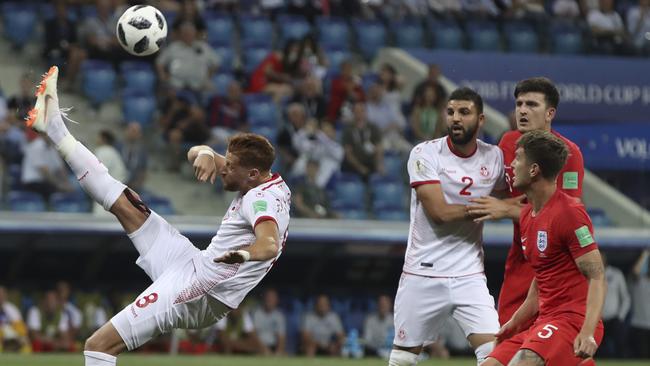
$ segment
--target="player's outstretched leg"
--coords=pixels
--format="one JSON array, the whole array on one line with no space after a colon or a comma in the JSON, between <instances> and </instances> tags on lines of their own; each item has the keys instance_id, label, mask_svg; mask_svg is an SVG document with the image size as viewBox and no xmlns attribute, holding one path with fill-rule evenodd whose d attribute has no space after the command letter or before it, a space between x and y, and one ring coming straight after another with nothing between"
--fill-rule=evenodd
<instances>
[{"instance_id":1,"label":"player's outstretched leg","mask_svg":"<svg viewBox=\"0 0 650 366\"><path fill-rule=\"evenodd\" d=\"M44 76L36 91L37 100L34 108L30 111L26 122L27 126L47 135L55 145L57 149L73 171L82 187L91 197L95 201L102 205L106 210L114 213L122 224L128 233L133 232L143 224L147 216L142 207L137 207L139 199L122 183L110 176L106 167L82 144L71 135L64 123L58 102L57 88L58 68L54 65ZM126 189L128 194L124 194Z\"/></svg>"}]
</instances>

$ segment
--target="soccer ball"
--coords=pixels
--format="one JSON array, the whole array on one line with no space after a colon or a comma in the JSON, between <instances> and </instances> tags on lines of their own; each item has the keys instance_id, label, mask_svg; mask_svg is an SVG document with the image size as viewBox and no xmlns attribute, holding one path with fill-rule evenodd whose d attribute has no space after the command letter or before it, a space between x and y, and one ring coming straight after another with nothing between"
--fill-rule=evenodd
<instances>
[{"instance_id":1,"label":"soccer ball","mask_svg":"<svg viewBox=\"0 0 650 366\"><path fill-rule=\"evenodd\" d=\"M165 40L167 33L167 26L165 18L159 10L149 5L136 5L127 9L118 20L116 33L120 45L128 52L137 56L145 56L150 55L158 51Z\"/></svg>"}]
</instances>

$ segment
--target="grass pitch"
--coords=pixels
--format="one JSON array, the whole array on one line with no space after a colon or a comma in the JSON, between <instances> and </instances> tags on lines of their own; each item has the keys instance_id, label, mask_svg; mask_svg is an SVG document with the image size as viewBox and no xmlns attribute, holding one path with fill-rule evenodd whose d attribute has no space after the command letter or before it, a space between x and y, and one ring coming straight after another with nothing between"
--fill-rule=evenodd
<instances>
[{"instance_id":1,"label":"grass pitch","mask_svg":"<svg viewBox=\"0 0 650 366\"><path fill-rule=\"evenodd\" d=\"M217 366L221 365L234 366L387 366L387 361L379 359L370 358L358 360L335 358L315 358L311 359L299 357L282 358L270 357L241 357L213 355L209 356L179 356L129 354L118 357L118 366ZM0 354L0 365L5 366L83 366L84 360L81 354L18 355ZM475 366L475 360L470 358L443 360L434 359L419 363L418 366ZM597 360L598 366L648 366L650 361L607 361Z\"/></svg>"}]
</instances>

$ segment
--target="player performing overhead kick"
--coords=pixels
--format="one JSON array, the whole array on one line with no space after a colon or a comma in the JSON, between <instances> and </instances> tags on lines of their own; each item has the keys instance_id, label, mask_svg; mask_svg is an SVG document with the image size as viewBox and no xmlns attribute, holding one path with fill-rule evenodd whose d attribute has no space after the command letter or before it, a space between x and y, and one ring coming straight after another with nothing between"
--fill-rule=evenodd
<instances>
[{"instance_id":1,"label":"player performing overhead kick","mask_svg":"<svg viewBox=\"0 0 650 366\"><path fill-rule=\"evenodd\" d=\"M488 195L494 190L506 189L503 157L499 147L477 140L477 134L484 122L482 97L471 89L462 88L451 93L446 110L448 136L419 144L412 150L408 163L408 170L412 187L409 237L402 274L395 301L395 331L394 346L389 359L389 366L414 365L423 345L435 341L446 319L451 316L458 322L474 350L479 363L483 361L491 351L499 325L493 297L489 293L484 272L482 240L483 223L473 221L466 208L470 198Z\"/></svg>"},{"instance_id":2,"label":"player performing overhead kick","mask_svg":"<svg viewBox=\"0 0 650 366\"><path fill-rule=\"evenodd\" d=\"M482 366L512 365L517 366L540 365L579 365L585 359L593 356L603 336L603 327L600 318L606 291L603 262L593 235L592 223L583 205L557 187L556 179L567 159L568 149L561 139L546 131L533 131L525 134L518 140L515 158L512 163L514 174L513 187L525 193L529 203L521 209L520 221L523 253L532 266L534 277L525 301L496 334L500 342ZM526 331L524 327L537 313L537 318L532 327Z\"/></svg>"},{"instance_id":3,"label":"player performing overhead kick","mask_svg":"<svg viewBox=\"0 0 650 366\"><path fill-rule=\"evenodd\" d=\"M201 328L213 324L239 305L247 293L259 283L280 255L288 233L290 199L291 193L279 175L271 174L270 169L274 159L274 149L266 138L253 134L238 134L231 138L225 158L206 146L195 146L188 152L188 159L195 169L196 178L202 182L213 182L219 174L226 190L239 192L224 216L219 229L207 249L201 251L160 216L146 207L136 193L109 175L105 166L83 145L70 134L65 125L59 108L56 88L58 69L55 65L46 74L38 87L36 105L29 113L27 125L49 137L77 177L81 186L93 199L116 216L139 253L137 263L154 282L131 303L98 330L85 342L85 366L108 366L116 364L116 355L125 350L134 350L159 334L170 332L174 328Z\"/></svg>"}]
</instances>

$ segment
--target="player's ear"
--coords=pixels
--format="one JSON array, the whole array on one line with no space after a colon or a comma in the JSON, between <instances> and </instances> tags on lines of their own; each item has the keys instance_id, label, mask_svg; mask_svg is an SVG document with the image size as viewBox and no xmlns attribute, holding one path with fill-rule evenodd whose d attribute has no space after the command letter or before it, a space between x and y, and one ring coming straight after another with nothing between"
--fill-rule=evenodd
<instances>
[{"instance_id":1,"label":"player's ear","mask_svg":"<svg viewBox=\"0 0 650 366\"><path fill-rule=\"evenodd\" d=\"M255 168L251 168L253 169L250 169L248 175L249 179L253 180L257 179L260 175L260 173L259 169Z\"/></svg>"},{"instance_id":2,"label":"player's ear","mask_svg":"<svg viewBox=\"0 0 650 366\"><path fill-rule=\"evenodd\" d=\"M540 166L536 163L534 163L530 165L529 170L530 177L533 178L539 176L541 176L541 171Z\"/></svg>"},{"instance_id":3,"label":"player's ear","mask_svg":"<svg viewBox=\"0 0 650 366\"><path fill-rule=\"evenodd\" d=\"M546 118L549 122L553 120L556 114L556 108L551 107L547 109L546 114Z\"/></svg>"}]
</instances>

